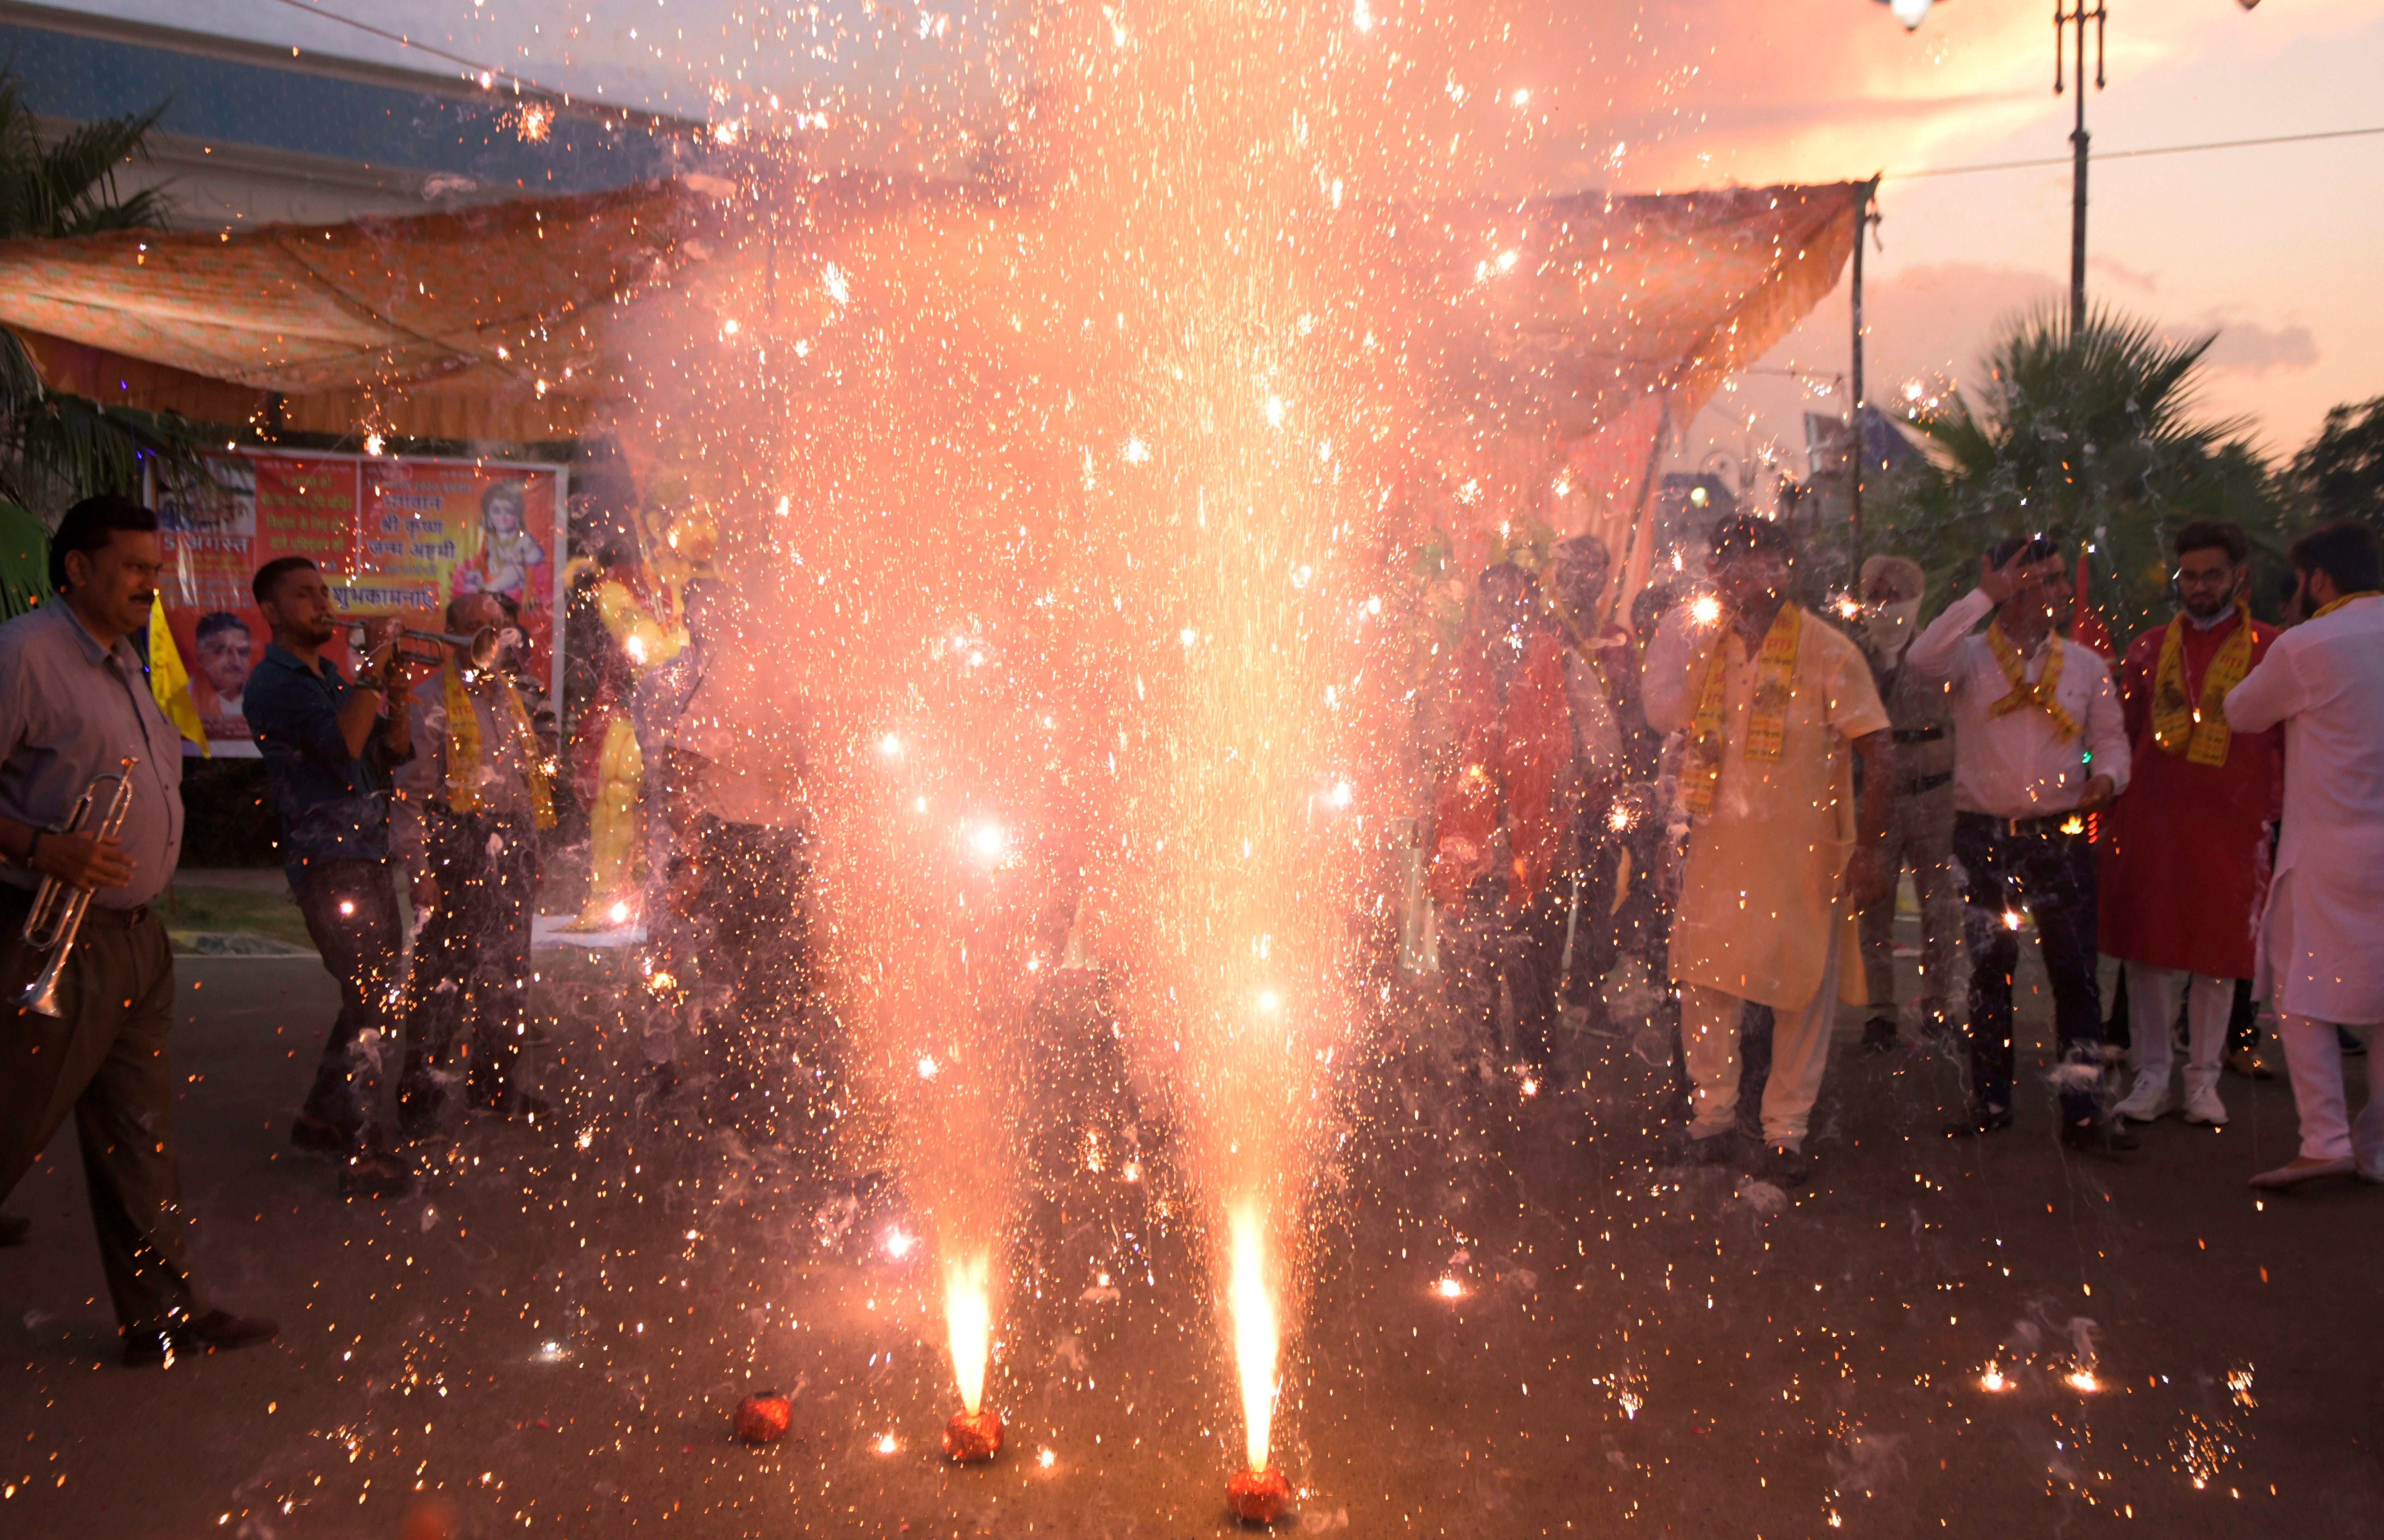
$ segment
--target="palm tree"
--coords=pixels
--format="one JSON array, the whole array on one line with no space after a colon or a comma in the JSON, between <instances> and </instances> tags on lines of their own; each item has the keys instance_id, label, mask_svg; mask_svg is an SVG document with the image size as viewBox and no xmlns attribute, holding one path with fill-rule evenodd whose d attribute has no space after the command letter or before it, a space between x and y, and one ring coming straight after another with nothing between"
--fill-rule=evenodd
<instances>
[{"instance_id":1,"label":"palm tree","mask_svg":"<svg viewBox=\"0 0 2384 1540\"><path fill-rule=\"evenodd\" d=\"M136 491L142 457L151 454L182 468L195 468L197 440L180 417L118 407L43 388L32 356L19 337L0 327L0 497L28 508L105 491ZM50 141L42 137L12 58L0 65L0 239L70 237L127 229L163 229L167 212L160 187L120 193L117 169L132 159L147 159L149 140L168 104L142 114L82 124Z\"/></svg>"},{"instance_id":2,"label":"palm tree","mask_svg":"<svg viewBox=\"0 0 2384 1540\"><path fill-rule=\"evenodd\" d=\"M2065 307L2046 305L2008 321L1980 363L1986 379L1974 402L1959 389L1907 419L1928 441L1930 462L1879 489L1881 542L1916 557L1950 589L1975 574L1980 552L2001 536L2041 531L2093 547L2097 600L2122 639L2167 609L2167 535L2193 518L2231 518L2271 552L2279 550L2279 497L2266 464L2242 439L2244 420L2202 416L2200 395L2214 332L2169 341L2154 323L2096 305L2074 332Z\"/></svg>"}]
</instances>

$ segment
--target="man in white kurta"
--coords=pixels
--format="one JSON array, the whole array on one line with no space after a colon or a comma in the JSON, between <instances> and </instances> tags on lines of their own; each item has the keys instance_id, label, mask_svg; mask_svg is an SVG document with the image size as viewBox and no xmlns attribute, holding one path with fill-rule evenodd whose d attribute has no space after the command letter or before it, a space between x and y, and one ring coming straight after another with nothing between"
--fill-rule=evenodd
<instances>
[{"instance_id":1,"label":"man in white kurta","mask_svg":"<svg viewBox=\"0 0 2384 1540\"><path fill-rule=\"evenodd\" d=\"M2240 733L2284 726L2284 806L2281 835L2258 945L2256 988L2275 1004L2301 1123L2300 1156L2252 1180L2275 1188L2352 1173L2384 1184L2384 1105L2371 1052L2368 1099L2354 1129L2348 1120L2338 1026L2370 1029L2384 1019L2384 604L2375 538L2361 526L2339 525L2308 536L2292 548L2300 609L2313 617L2278 636L2265 657L2224 700L2228 723Z\"/></svg>"},{"instance_id":2,"label":"man in white kurta","mask_svg":"<svg viewBox=\"0 0 2384 1540\"><path fill-rule=\"evenodd\" d=\"M1772 1066L1761 1107L1767 1175L1794 1184L1809 1173L1801 1149L1826 1063L1841 977L1859 985L1860 968L1841 969L1855 946L1854 916L1886 883L1881 843L1894 783L1888 721L1864 655L1850 639L1784 598L1794 550L1786 528L1767 521L1736 517L1716 527L1711 568L1719 601L1705 617L1693 603L1668 615L1648 651L1645 704L1651 726L1689 735L1682 780L1692 822L1670 954L1670 975L1680 985L1684 1060L1692 1084L1692 1120L1682 1157L1704 1164L1730 1160L1740 1079L1738 1025L1745 1002L1766 1004L1775 1011ZM1864 759L1867 794L1857 817L1851 768L1857 753Z\"/></svg>"}]
</instances>

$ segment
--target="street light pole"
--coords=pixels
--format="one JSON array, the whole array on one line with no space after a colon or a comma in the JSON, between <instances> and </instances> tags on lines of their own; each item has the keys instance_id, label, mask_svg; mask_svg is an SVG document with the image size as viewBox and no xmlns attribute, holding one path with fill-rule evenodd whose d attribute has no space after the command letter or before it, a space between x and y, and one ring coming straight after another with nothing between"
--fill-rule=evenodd
<instances>
[{"instance_id":1,"label":"street light pole","mask_svg":"<svg viewBox=\"0 0 2384 1540\"><path fill-rule=\"evenodd\" d=\"M2104 0L2095 0L2091 11L2082 0L2055 0L2055 94L2065 91L2063 51L2069 28L2075 27L2076 122L2071 138L2074 155L2070 312L2072 336L2082 332L2086 319L2086 234L2090 138L2085 120L2085 54L2087 23L2093 23L2095 33L2095 89L2105 87L2104 55L2104 29L2108 18Z\"/></svg>"}]
</instances>

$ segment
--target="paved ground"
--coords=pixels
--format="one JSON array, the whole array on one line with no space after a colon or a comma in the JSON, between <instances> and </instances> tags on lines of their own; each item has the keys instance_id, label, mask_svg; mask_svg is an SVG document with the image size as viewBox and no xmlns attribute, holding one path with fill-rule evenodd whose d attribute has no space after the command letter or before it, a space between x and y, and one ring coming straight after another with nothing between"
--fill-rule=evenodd
<instances>
[{"instance_id":1,"label":"paved ground","mask_svg":"<svg viewBox=\"0 0 2384 1540\"><path fill-rule=\"evenodd\" d=\"M312 960L184 958L180 1126L203 1279L224 1301L284 1322L279 1344L140 1373L117 1367L73 1153L63 1139L9 1205L38 1221L32 1244L0 1255L0 1533L12 1536L389 1536L440 1512L456 1534L1197 1536L1220 1532L1237 1418L1194 1248L1197 1208L1171 1183L1163 1132L1144 1128L1146 1180L1081 1168L1083 1127L1126 1132L1113 1066L1065 1040L1049 1044L1053 1115L1037 1153L991 1394L1010 1420L1012 1448L990 1470L949 1471L935 1446L951 1400L922 1258L888 1255L900 1198L714 1138L682 1109L644 1103L603 983L583 958L545 985L565 1013L571 1109L553 1130L476 1121L436 1157L441 1175L417 1198L340 1203L327 1168L292 1156L282 1130L308 1075L331 991ZM1953 1072L1923 1050L1867 1057L1843 1036L1822 1111L1816 1183L1792 1196L1717 1171L1659 1172L1649 1163L1656 1075L1621 1040L1578 1043L1580 1088L1529 1102L1457 1090L1422 1061L1395 1056L1351 1094L1355 1138L1326 1212L1284 1401L1279 1459L1304 1490L1299 1532L1377 1534L2067 1534L2131 1517L2167 1534L2384 1535L2383 1190L2347 1185L2260 1204L2241 1179L2292 1149L2285 1088L2227 1083L2236 1122L2219 1134L2163 1123L2125 1165L2065 1159L2039 1090L2017 1130L1980 1148L1936 1136ZM729 1440L730 1403L764 1384L795 1393L793 1435L763 1451ZM2095 1389L2068 1385L2088 1354Z\"/></svg>"}]
</instances>

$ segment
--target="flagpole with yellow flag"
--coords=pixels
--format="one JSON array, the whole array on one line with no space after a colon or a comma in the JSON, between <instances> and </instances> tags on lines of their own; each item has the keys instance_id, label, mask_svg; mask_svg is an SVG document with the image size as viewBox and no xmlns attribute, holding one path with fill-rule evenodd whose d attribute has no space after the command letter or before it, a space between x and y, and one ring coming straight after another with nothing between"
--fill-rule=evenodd
<instances>
[{"instance_id":1,"label":"flagpole with yellow flag","mask_svg":"<svg viewBox=\"0 0 2384 1540\"><path fill-rule=\"evenodd\" d=\"M187 739L198 745L204 756L210 753L205 735L190 686L190 679L168 624L161 593L154 594L148 630L150 689L163 714Z\"/></svg>"}]
</instances>

